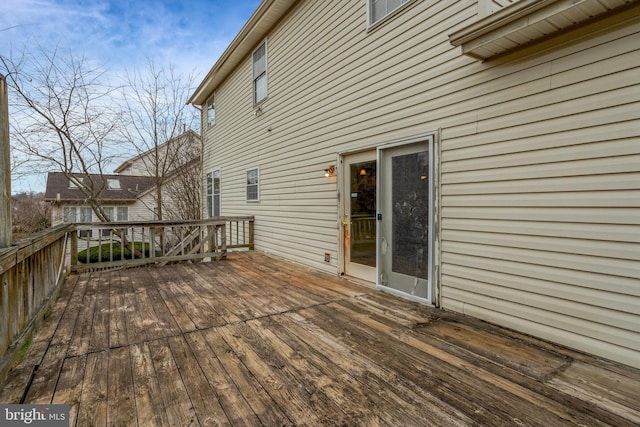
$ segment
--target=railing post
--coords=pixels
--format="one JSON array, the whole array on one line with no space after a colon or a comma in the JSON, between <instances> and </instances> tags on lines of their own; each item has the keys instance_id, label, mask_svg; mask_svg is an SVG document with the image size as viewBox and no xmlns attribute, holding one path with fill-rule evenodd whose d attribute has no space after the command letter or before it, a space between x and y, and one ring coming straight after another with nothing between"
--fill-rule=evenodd
<instances>
[{"instance_id":1,"label":"railing post","mask_svg":"<svg viewBox=\"0 0 640 427\"><path fill-rule=\"evenodd\" d=\"M221 233L220 240L220 246L221 258L226 258L227 253L226 232L226 221L219 226L220 228Z\"/></svg>"},{"instance_id":2,"label":"railing post","mask_svg":"<svg viewBox=\"0 0 640 427\"><path fill-rule=\"evenodd\" d=\"M0 248L10 247L12 243L12 221L11 198L11 179L10 156L9 127L7 86L4 76L0 74Z\"/></svg>"},{"instance_id":3,"label":"railing post","mask_svg":"<svg viewBox=\"0 0 640 427\"><path fill-rule=\"evenodd\" d=\"M71 239L70 250L71 268L72 272L78 264L78 230L74 228L70 233Z\"/></svg>"},{"instance_id":4,"label":"railing post","mask_svg":"<svg viewBox=\"0 0 640 427\"><path fill-rule=\"evenodd\" d=\"M149 256L152 258L156 257L155 256L156 245L155 240L155 227L151 226L149 228L149 237L150 241L149 246Z\"/></svg>"},{"instance_id":5,"label":"railing post","mask_svg":"<svg viewBox=\"0 0 640 427\"><path fill-rule=\"evenodd\" d=\"M254 218L250 218L252 219L249 219L249 250L254 250L254 223L255 219Z\"/></svg>"}]
</instances>

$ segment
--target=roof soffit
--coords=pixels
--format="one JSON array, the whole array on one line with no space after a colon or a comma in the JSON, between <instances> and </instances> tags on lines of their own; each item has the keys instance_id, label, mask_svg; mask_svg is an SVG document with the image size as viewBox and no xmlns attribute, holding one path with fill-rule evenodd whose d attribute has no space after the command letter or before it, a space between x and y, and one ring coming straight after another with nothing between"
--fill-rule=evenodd
<instances>
[{"instance_id":1,"label":"roof soffit","mask_svg":"<svg viewBox=\"0 0 640 427\"><path fill-rule=\"evenodd\" d=\"M519 0L486 17L479 20L448 36L450 43L455 46L461 46L463 54L483 60L518 48L580 24L607 14L614 10L633 3L638 0L607 0L606 4L598 0Z\"/></svg>"}]
</instances>

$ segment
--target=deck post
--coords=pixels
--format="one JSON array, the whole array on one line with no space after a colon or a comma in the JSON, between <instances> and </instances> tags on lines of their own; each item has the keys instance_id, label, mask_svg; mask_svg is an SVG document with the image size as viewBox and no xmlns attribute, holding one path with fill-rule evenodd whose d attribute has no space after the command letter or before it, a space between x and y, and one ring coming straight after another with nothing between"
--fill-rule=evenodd
<instances>
[{"instance_id":1,"label":"deck post","mask_svg":"<svg viewBox=\"0 0 640 427\"><path fill-rule=\"evenodd\" d=\"M226 230L226 229L226 222L219 225L221 233L220 238L220 246L221 258L226 258L227 252Z\"/></svg>"},{"instance_id":2,"label":"deck post","mask_svg":"<svg viewBox=\"0 0 640 427\"><path fill-rule=\"evenodd\" d=\"M254 250L254 223L255 221L252 217L249 221L249 243L248 241L249 250Z\"/></svg>"},{"instance_id":3,"label":"deck post","mask_svg":"<svg viewBox=\"0 0 640 427\"><path fill-rule=\"evenodd\" d=\"M0 248L6 248L12 245L12 221L11 198L11 180L10 157L9 125L8 110L8 97L6 81L4 75L0 74Z\"/></svg>"},{"instance_id":4,"label":"deck post","mask_svg":"<svg viewBox=\"0 0 640 427\"><path fill-rule=\"evenodd\" d=\"M71 239L70 250L70 255L71 265L72 271L78 264L78 231L74 228L70 234Z\"/></svg>"}]
</instances>

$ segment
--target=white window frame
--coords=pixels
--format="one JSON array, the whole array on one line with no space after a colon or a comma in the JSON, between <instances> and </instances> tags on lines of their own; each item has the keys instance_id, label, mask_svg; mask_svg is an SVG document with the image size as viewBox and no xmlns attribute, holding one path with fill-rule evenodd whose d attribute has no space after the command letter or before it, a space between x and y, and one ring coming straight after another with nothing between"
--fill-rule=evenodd
<instances>
[{"instance_id":1,"label":"white window frame","mask_svg":"<svg viewBox=\"0 0 640 427\"><path fill-rule=\"evenodd\" d=\"M212 172L213 177L212 182L212 202L213 216L221 216L221 173L220 169L217 169ZM216 189L216 178L218 181L217 192ZM217 197L217 202L215 201Z\"/></svg>"},{"instance_id":2,"label":"white window frame","mask_svg":"<svg viewBox=\"0 0 640 427\"><path fill-rule=\"evenodd\" d=\"M79 223L92 223L93 213L91 207L78 207L77 218ZM80 230L78 235L82 238L86 238L87 237L91 238L93 235L93 230Z\"/></svg>"},{"instance_id":3,"label":"white window frame","mask_svg":"<svg viewBox=\"0 0 640 427\"><path fill-rule=\"evenodd\" d=\"M221 190L221 173L220 169L215 169L211 172L207 173L206 178L206 192L207 214L209 218L221 215L221 206L220 202ZM216 186L215 182L216 178L218 181L218 190L216 193ZM216 196L217 198L217 204L216 201Z\"/></svg>"},{"instance_id":4,"label":"white window frame","mask_svg":"<svg viewBox=\"0 0 640 427\"><path fill-rule=\"evenodd\" d=\"M78 218L78 222L81 223L91 223L92 221L93 216L93 212L91 208L89 207L78 207L78 212L76 217Z\"/></svg>"},{"instance_id":5,"label":"white window frame","mask_svg":"<svg viewBox=\"0 0 640 427\"><path fill-rule=\"evenodd\" d=\"M207 101L206 107L206 111L207 129L208 129L212 128L215 124L216 117L215 116L216 113L215 108L215 95L212 95Z\"/></svg>"},{"instance_id":6,"label":"white window frame","mask_svg":"<svg viewBox=\"0 0 640 427\"><path fill-rule=\"evenodd\" d=\"M77 182L73 181L74 180L69 179L69 184L68 188L71 189L75 189L79 188L78 182L80 184L84 184L83 177L74 177Z\"/></svg>"},{"instance_id":7,"label":"white window frame","mask_svg":"<svg viewBox=\"0 0 640 427\"><path fill-rule=\"evenodd\" d=\"M125 222L129 220L129 207L127 206L117 206L115 210L116 218L117 218L116 222ZM125 212L125 215L121 215L121 212Z\"/></svg>"},{"instance_id":8,"label":"white window frame","mask_svg":"<svg viewBox=\"0 0 640 427\"><path fill-rule=\"evenodd\" d=\"M367 24L368 28L374 27L396 13L401 10L408 4L412 2L412 0L400 0L403 2L392 10L387 10L384 15L374 22L373 19L373 4L375 0L367 0ZM389 0L378 0L376 1L384 2L387 7Z\"/></svg>"},{"instance_id":9,"label":"white window frame","mask_svg":"<svg viewBox=\"0 0 640 427\"><path fill-rule=\"evenodd\" d=\"M76 209L74 206L68 207L66 206L62 208L62 222L65 223L76 223L77 214Z\"/></svg>"},{"instance_id":10,"label":"white window frame","mask_svg":"<svg viewBox=\"0 0 640 427\"><path fill-rule=\"evenodd\" d=\"M245 170L245 186L246 190L245 193L245 197L247 202L260 202L260 167L255 167ZM255 171L257 180L256 183L249 183L249 173ZM256 198L249 199L249 188L255 186L256 190Z\"/></svg>"},{"instance_id":11,"label":"white window frame","mask_svg":"<svg viewBox=\"0 0 640 427\"><path fill-rule=\"evenodd\" d=\"M253 88L253 99L254 105L258 105L268 98L268 56L267 41L266 39L261 43L259 44L257 48L253 51L252 56ZM264 45L264 70L262 70L256 75L255 55ZM264 86L264 95L262 98L258 99L257 83L263 76L265 81Z\"/></svg>"},{"instance_id":12,"label":"white window frame","mask_svg":"<svg viewBox=\"0 0 640 427\"><path fill-rule=\"evenodd\" d=\"M207 215L210 219L213 215L213 172L207 172L205 180L205 197L206 203Z\"/></svg>"},{"instance_id":13,"label":"white window frame","mask_svg":"<svg viewBox=\"0 0 640 427\"><path fill-rule=\"evenodd\" d=\"M103 207L103 211L105 215L109 221L113 221L114 215L114 207L112 206L106 206L108 207ZM111 234L112 230L110 229L103 229L102 232L102 236L105 237L109 237Z\"/></svg>"},{"instance_id":14,"label":"white window frame","mask_svg":"<svg viewBox=\"0 0 640 427\"><path fill-rule=\"evenodd\" d=\"M110 221L113 221L114 213L114 207L110 206L106 207L103 207L103 211L104 213Z\"/></svg>"},{"instance_id":15,"label":"white window frame","mask_svg":"<svg viewBox=\"0 0 640 427\"><path fill-rule=\"evenodd\" d=\"M107 181L107 189L110 190L121 190L122 188L120 182L120 180L116 178L108 178Z\"/></svg>"},{"instance_id":16,"label":"white window frame","mask_svg":"<svg viewBox=\"0 0 640 427\"><path fill-rule=\"evenodd\" d=\"M93 211L91 207L83 206L64 206L62 212L62 219L63 223L89 223L93 222ZM92 230L80 230L77 235L82 238L92 237Z\"/></svg>"}]
</instances>

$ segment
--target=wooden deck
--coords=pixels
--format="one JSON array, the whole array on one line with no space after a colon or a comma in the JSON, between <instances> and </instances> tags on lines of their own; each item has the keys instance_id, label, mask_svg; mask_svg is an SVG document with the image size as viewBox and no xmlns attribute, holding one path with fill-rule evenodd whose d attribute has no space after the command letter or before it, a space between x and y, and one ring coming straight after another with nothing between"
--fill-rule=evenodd
<instances>
[{"instance_id":1,"label":"wooden deck","mask_svg":"<svg viewBox=\"0 0 640 427\"><path fill-rule=\"evenodd\" d=\"M0 392L1 403L70 403L72 425L177 425L279 426L284 425L351 425L453 426L457 425L628 426L640 424L640 373L476 320L402 300L391 295L251 252L229 255L229 260L213 263L144 268L71 276L24 356Z\"/></svg>"}]
</instances>

